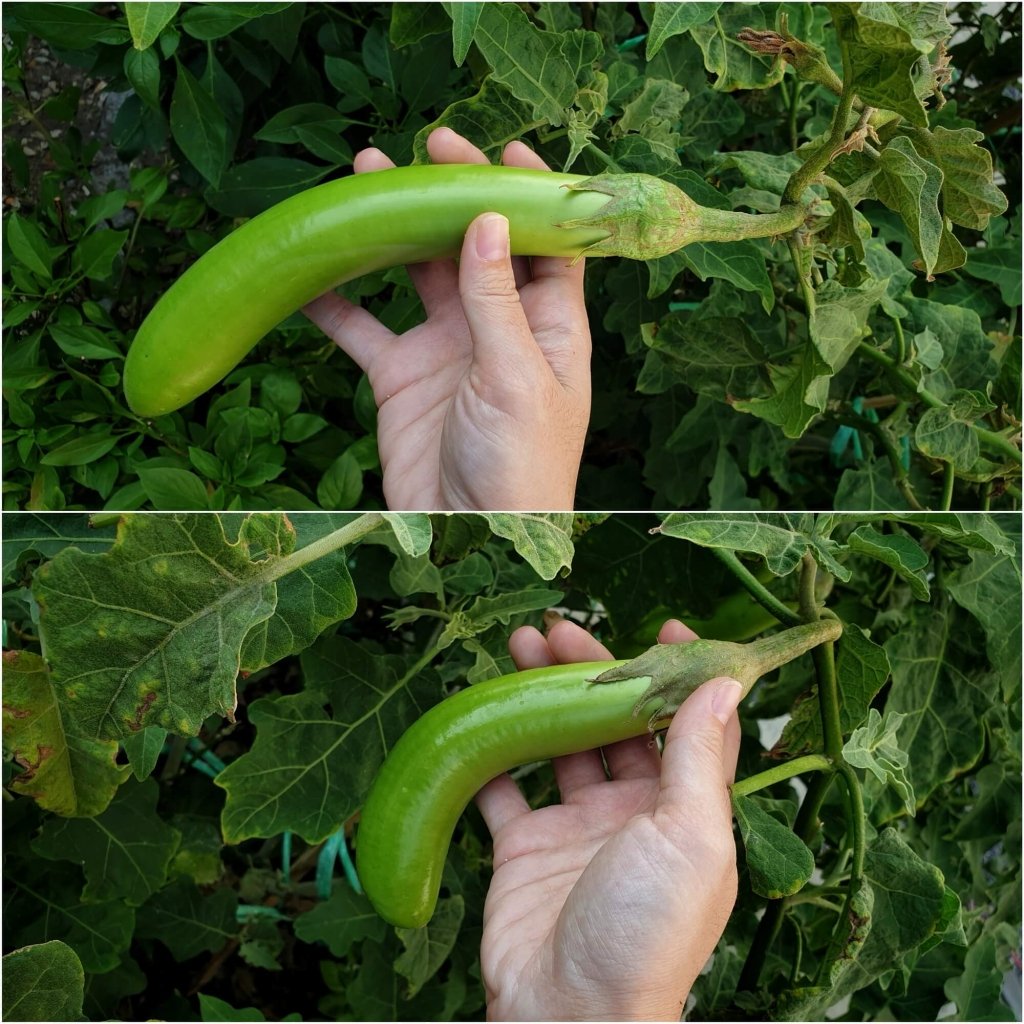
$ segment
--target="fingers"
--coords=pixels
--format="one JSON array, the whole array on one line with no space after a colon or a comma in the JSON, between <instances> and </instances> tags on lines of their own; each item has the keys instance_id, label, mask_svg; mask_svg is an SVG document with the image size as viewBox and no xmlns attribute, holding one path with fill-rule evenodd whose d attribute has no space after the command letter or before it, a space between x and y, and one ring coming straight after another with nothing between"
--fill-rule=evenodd
<instances>
[{"instance_id":1,"label":"fingers","mask_svg":"<svg viewBox=\"0 0 1024 1024\"><path fill-rule=\"evenodd\" d=\"M473 341L474 363L481 389L500 391L536 391L539 374L550 372L538 348L521 303L511 263L508 220L500 214L487 213L479 216L471 223L464 239L458 272L460 293L463 309Z\"/></svg>"},{"instance_id":2,"label":"fingers","mask_svg":"<svg viewBox=\"0 0 1024 1024\"><path fill-rule=\"evenodd\" d=\"M476 795L475 801L492 837L502 828L511 821L530 810L528 803L513 779L507 773L497 777L486 784Z\"/></svg>"},{"instance_id":3,"label":"fingers","mask_svg":"<svg viewBox=\"0 0 1024 1024\"><path fill-rule=\"evenodd\" d=\"M640 736L604 747L604 755L613 780L637 778L658 778L661 772L661 755L652 736ZM671 619L664 624L658 634L658 643L684 643L698 638L695 632L678 620Z\"/></svg>"},{"instance_id":4,"label":"fingers","mask_svg":"<svg viewBox=\"0 0 1024 1024\"><path fill-rule=\"evenodd\" d=\"M669 619L663 625L658 634L658 643L678 643L687 642L698 639L698 635L688 626L676 619Z\"/></svg>"},{"instance_id":5,"label":"fingers","mask_svg":"<svg viewBox=\"0 0 1024 1024\"><path fill-rule=\"evenodd\" d=\"M659 808L690 827L723 828L731 835L731 813L727 785L735 769L735 759L726 738L742 695L742 688L736 680L720 677L707 682L694 691L677 712L667 733L663 755Z\"/></svg>"},{"instance_id":6,"label":"fingers","mask_svg":"<svg viewBox=\"0 0 1024 1024\"><path fill-rule=\"evenodd\" d=\"M369 374L372 362L386 343L394 339L395 335L366 310L333 292L328 292L303 307L303 313L343 350L365 372Z\"/></svg>"}]
</instances>

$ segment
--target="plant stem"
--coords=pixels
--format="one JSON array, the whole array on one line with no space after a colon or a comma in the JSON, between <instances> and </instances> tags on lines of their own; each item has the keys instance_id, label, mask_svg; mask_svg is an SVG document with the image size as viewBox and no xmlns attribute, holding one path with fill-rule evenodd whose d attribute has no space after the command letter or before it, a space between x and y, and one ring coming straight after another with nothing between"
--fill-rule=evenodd
<instances>
[{"instance_id":1,"label":"plant stem","mask_svg":"<svg viewBox=\"0 0 1024 1024\"><path fill-rule=\"evenodd\" d=\"M792 204L784 204L778 211L771 213L750 214L707 207L700 207L700 242L729 241L787 235L803 225L808 214L803 206Z\"/></svg>"},{"instance_id":2,"label":"plant stem","mask_svg":"<svg viewBox=\"0 0 1024 1024\"><path fill-rule=\"evenodd\" d=\"M801 617L804 622L812 622L818 619L818 607L816 591L817 573L817 564L810 552L806 552L802 557L799 596L799 608Z\"/></svg>"},{"instance_id":3,"label":"plant stem","mask_svg":"<svg viewBox=\"0 0 1024 1024\"><path fill-rule=\"evenodd\" d=\"M799 147L799 136L797 122L797 114L799 106L799 99L803 84L799 79L795 79L791 97L788 107L788 127L790 138L791 147L794 153Z\"/></svg>"},{"instance_id":4,"label":"plant stem","mask_svg":"<svg viewBox=\"0 0 1024 1024\"><path fill-rule=\"evenodd\" d=\"M891 318L895 331L895 338L897 345L897 357L896 361L897 365L902 366L906 360L906 345L904 332L901 322L898 317L893 316Z\"/></svg>"},{"instance_id":5,"label":"plant stem","mask_svg":"<svg viewBox=\"0 0 1024 1024\"><path fill-rule=\"evenodd\" d=\"M712 548L714 553L755 600L779 621L790 626L800 625L805 621L771 593L743 564L733 550L721 548Z\"/></svg>"},{"instance_id":6,"label":"plant stem","mask_svg":"<svg viewBox=\"0 0 1024 1024\"><path fill-rule=\"evenodd\" d=\"M835 670L833 642L826 642L814 648L812 652L817 677L819 705L822 725L825 754L836 762L841 758L842 736L840 713L840 702ZM817 601L816 586L818 567L812 554L806 551L802 561L800 585L800 614L806 623L819 622L820 612Z\"/></svg>"},{"instance_id":7,"label":"plant stem","mask_svg":"<svg viewBox=\"0 0 1024 1024\"><path fill-rule=\"evenodd\" d=\"M326 535L285 557L271 563L261 576L262 582L272 582L362 538L385 521L382 513L366 513L356 518L345 526Z\"/></svg>"},{"instance_id":8,"label":"plant stem","mask_svg":"<svg viewBox=\"0 0 1024 1024\"><path fill-rule=\"evenodd\" d=\"M589 143L583 148L611 171L617 173L622 173L623 169L614 159L598 147L592 143Z\"/></svg>"},{"instance_id":9,"label":"plant stem","mask_svg":"<svg viewBox=\"0 0 1024 1024\"><path fill-rule=\"evenodd\" d=\"M797 758L761 772L733 784L731 791L734 796L746 796L782 781L811 771L834 771L832 762L824 755L816 754Z\"/></svg>"},{"instance_id":10,"label":"plant stem","mask_svg":"<svg viewBox=\"0 0 1024 1024\"><path fill-rule=\"evenodd\" d=\"M941 509L944 511L950 511L952 506L955 475L954 466L952 462L945 462L943 468L943 489L941 501Z\"/></svg>"},{"instance_id":11,"label":"plant stem","mask_svg":"<svg viewBox=\"0 0 1024 1024\"><path fill-rule=\"evenodd\" d=\"M841 759L836 767L836 772L842 776L849 796L850 806L848 825L852 839L853 855L844 903L825 954L820 961L816 975L815 984L819 983L829 963L841 948L844 932L848 926L850 908L854 894L859 890L862 882L866 849L866 817L860 780L852 767Z\"/></svg>"},{"instance_id":12,"label":"plant stem","mask_svg":"<svg viewBox=\"0 0 1024 1024\"><path fill-rule=\"evenodd\" d=\"M791 176L786 186L783 196L783 203L797 203L804 191L817 175L825 169L831 161L835 150L844 141L855 97L852 87L853 76L847 46L842 45L843 71L843 85L838 104L834 113L831 133L826 143L810 156Z\"/></svg>"},{"instance_id":13,"label":"plant stem","mask_svg":"<svg viewBox=\"0 0 1024 1024\"><path fill-rule=\"evenodd\" d=\"M787 243L797 279L805 306L805 312L808 322L808 331L810 336L810 322L816 308L816 302L814 290L809 276L804 270L801 251L802 247L800 241L792 235L787 239Z\"/></svg>"},{"instance_id":14,"label":"plant stem","mask_svg":"<svg viewBox=\"0 0 1024 1024\"><path fill-rule=\"evenodd\" d=\"M857 351L885 368L890 374L931 408L942 409L948 408L947 404L938 396L919 385L910 373L898 365L895 360L866 342L859 342ZM973 424L968 424L981 442L1018 464L1022 464L1022 454L1020 449L1007 438L1000 434Z\"/></svg>"},{"instance_id":15,"label":"plant stem","mask_svg":"<svg viewBox=\"0 0 1024 1024\"><path fill-rule=\"evenodd\" d=\"M926 511L925 507L921 504L913 490L907 471L903 464L900 453L882 424L876 423L854 413L837 413L834 418L839 422L870 433L882 447L889 461L896 484L911 508L918 511Z\"/></svg>"}]
</instances>

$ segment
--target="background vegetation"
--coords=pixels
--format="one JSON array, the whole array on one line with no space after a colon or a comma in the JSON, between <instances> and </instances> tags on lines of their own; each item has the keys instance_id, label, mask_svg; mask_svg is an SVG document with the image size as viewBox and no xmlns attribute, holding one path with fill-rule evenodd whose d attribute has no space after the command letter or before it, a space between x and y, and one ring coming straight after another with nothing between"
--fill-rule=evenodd
<instances>
[{"instance_id":1,"label":"background vegetation","mask_svg":"<svg viewBox=\"0 0 1024 1024\"><path fill-rule=\"evenodd\" d=\"M697 245L649 264L592 260L586 282L594 341L594 410L577 501L581 508L1013 508L1020 499L1020 5L942 4L785 4L617 4L21 3L5 8L5 506L9 508L373 508L381 503L373 402L362 374L298 314L286 321L220 386L176 414L145 422L128 412L119 389L124 354L146 311L182 270L239 222L287 196L348 171L354 151L375 144L399 164L425 159L425 137L434 125L451 125L496 160L505 141L522 137L556 169L644 171L669 178L704 203L756 212L774 210L796 169L827 169L808 228L791 240ZM404 269L395 269L345 286L395 331L424 316ZM854 111L873 106L847 142L831 133L841 85Z\"/></svg>"},{"instance_id":2,"label":"background vegetation","mask_svg":"<svg viewBox=\"0 0 1024 1024\"><path fill-rule=\"evenodd\" d=\"M454 688L512 670L505 644L512 629L554 610L584 624L622 658L647 648L666 616L680 616L708 638L743 640L779 626L745 588L793 617L799 589L846 623L843 638L761 680L741 710L743 737L735 798L740 898L708 971L692 990L688 1020L822 1020L831 1007L840 1020L1012 1020L1019 1014L1021 815L1020 517L1014 515L786 516L729 515L357 517L324 515L129 515L120 524L76 515L6 514L4 543L4 1019L34 1020L481 1020L484 1012L478 960L482 907L491 872L488 834L474 808L461 818L449 856L437 915L423 930L388 928L355 888L351 854L359 842L358 812L387 749L418 714ZM550 764L526 765L515 774L535 806L558 798ZM842 768L790 777L792 760L824 751Z\"/></svg>"}]
</instances>

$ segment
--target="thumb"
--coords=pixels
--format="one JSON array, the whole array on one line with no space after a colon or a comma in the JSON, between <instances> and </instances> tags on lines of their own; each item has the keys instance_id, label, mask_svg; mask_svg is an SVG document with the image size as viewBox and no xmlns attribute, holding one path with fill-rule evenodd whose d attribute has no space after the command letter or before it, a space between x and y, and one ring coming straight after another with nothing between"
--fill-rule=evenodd
<instances>
[{"instance_id":1,"label":"thumb","mask_svg":"<svg viewBox=\"0 0 1024 1024\"><path fill-rule=\"evenodd\" d=\"M471 224L464 239L459 269L459 286L462 304L473 342L475 365L488 377L506 384L517 381L529 382L534 377L530 371L539 353L520 302L511 260L508 219L497 213L480 214Z\"/></svg>"},{"instance_id":2,"label":"thumb","mask_svg":"<svg viewBox=\"0 0 1024 1024\"><path fill-rule=\"evenodd\" d=\"M735 766L727 763L726 729L743 695L742 685L733 678L719 677L706 682L691 694L676 714L666 735L662 766L660 806L666 810L680 812L692 821L694 814L709 825L720 825L725 821L731 836L731 810L727 786Z\"/></svg>"}]
</instances>

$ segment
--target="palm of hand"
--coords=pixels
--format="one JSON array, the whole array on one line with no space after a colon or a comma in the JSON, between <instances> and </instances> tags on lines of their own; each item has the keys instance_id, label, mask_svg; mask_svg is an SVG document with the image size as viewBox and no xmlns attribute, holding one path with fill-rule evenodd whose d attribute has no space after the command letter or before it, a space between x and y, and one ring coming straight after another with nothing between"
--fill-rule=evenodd
<instances>
[{"instance_id":1,"label":"palm of hand","mask_svg":"<svg viewBox=\"0 0 1024 1024\"><path fill-rule=\"evenodd\" d=\"M472 336L456 293L455 300L389 344L400 350L369 365L369 375L378 403L378 444L384 472L384 489L390 508L504 507L516 500L513 492L505 503L493 499L510 485L511 462L522 449L521 432L531 420L539 395L519 393L508 376L497 382L474 365ZM525 284L518 293L527 317L540 319L532 283ZM551 371L541 366L533 381L549 379ZM538 342L543 346L543 334L538 331Z\"/></svg>"},{"instance_id":2,"label":"palm of hand","mask_svg":"<svg viewBox=\"0 0 1024 1024\"><path fill-rule=\"evenodd\" d=\"M637 967L636 950L610 949L602 964L593 964L594 949L600 949L616 921L644 911L628 878L636 869L638 856L650 857L658 830L654 820L660 781L655 777L600 782L575 789L569 803L544 808L513 819L495 836L495 869L487 900L481 960L485 984L493 996L492 1015L503 1020L503 1001L515 1002L520 1015L524 994L533 990L549 992L565 984L559 975L565 964L585 955L607 983L627 989L636 981ZM581 921L591 926L593 933L579 930Z\"/></svg>"},{"instance_id":3,"label":"palm of hand","mask_svg":"<svg viewBox=\"0 0 1024 1024\"><path fill-rule=\"evenodd\" d=\"M400 347L400 358L380 359L380 369L371 366L370 379L378 404L378 445L384 471L383 486L390 508L415 508L426 502L425 507L444 508L452 504L442 493L442 437L450 419L456 415L455 396L463 388L472 359L471 337L464 316L459 311L442 316L432 317L389 344Z\"/></svg>"}]
</instances>

